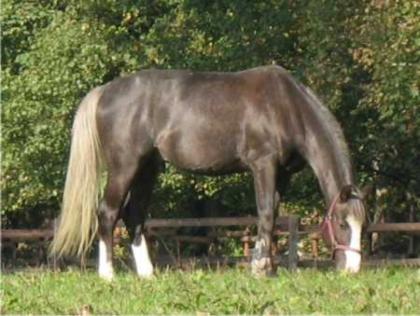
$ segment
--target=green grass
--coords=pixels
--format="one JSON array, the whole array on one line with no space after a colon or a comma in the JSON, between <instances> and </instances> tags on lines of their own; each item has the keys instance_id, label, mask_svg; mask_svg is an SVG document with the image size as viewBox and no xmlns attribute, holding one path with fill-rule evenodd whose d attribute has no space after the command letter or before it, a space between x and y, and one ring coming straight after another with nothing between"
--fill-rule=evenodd
<instances>
[{"instance_id":1,"label":"green grass","mask_svg":"<svg viewBox=\"0 0 420 316\"><path fill-rule=\"evenodd\" d=\"M191 314L201 313L222 314L297 314L305 313L352 314L360 313L400 314L420 314L420 270L405 268L391 268L389 269L366 270L357 275L344 275L333 271L301 270L291 273L286 270L280 270L276 278L257 278L251 277L248 270L230 269L215 271L196 270L192 272L172 271L161 271L151 280L139 280L133 273L121 272L111 284L99 279L95 272L24 272L2 275L1 314L77 314L84 306L88 306L94 314Z\"/></svg>"}]
</instances>

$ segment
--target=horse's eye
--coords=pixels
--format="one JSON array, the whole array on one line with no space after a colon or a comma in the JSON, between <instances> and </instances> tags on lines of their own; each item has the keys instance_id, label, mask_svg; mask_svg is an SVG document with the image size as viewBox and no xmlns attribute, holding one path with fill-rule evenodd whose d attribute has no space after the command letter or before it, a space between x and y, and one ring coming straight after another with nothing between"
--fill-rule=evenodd
<instances>
[{"instance_id":1,"label":"horse's eye","mask_svg":"<svg viewBox=\"0 0 420 316\"><path fill-rule=\"evenodd\" d=\"M349 227L348 226L346 222L340 222L339 226L340 226L341 229L345 230Z\"/></svg>"}]
</instances>

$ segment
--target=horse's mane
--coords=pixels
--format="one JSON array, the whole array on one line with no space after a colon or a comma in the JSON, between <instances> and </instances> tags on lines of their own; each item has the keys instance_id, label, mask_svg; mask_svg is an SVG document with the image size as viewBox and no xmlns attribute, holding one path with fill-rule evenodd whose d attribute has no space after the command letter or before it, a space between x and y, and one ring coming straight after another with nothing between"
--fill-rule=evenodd
<instances>
[{"instance_id":1,"label":"horse's mane","mask_svg":"<svg viewBox=\"0 0 420 316\"><path fill-rule=\"evenodd\" d=\"M351 173L348 176L352 177L352 169L350 156L348 147L346 142L344 136L342 129L340 125L336 119L329 110L319 99L311 89L307 87L302 84L299 85L303 91L308 101L308 105L312 107L313 111L318 118L320 123L327 132L328 140L334 151L334 156L338 158L337 162L343 165L344 169ZM351 178L346 180L352 180Z\"/></svg>"}]
</instances>

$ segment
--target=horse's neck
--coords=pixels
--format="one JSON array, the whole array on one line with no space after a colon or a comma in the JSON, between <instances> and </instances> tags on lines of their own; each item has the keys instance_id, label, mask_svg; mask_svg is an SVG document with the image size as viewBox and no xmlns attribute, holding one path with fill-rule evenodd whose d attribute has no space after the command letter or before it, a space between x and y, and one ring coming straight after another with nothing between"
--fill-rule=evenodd
<instances>
[{"instance_id":1,"label":"horse's neck","mask_svg":"<svg viewBox=\"0 0 420 316\"><path fill-rule=\"evenodd\" d=\"M348 150L341 129L333 116L319 101L309 89L306 91L308 103L303 105L307 107L305 111L310 118L306 119L305 130L305 137L303 153L307 161L315 172L326 202L328 206L345 184L353 184L352 170Z\"/></svg>"},{"instance_id":2,"label":"horse's neck","mask_svg":"<svg viewBox=\"0 0 420 316\"><path fill-rule=\"evenodd\" d=\"M345 165L340 165L340 161L333 155L329 148L323 148L322 143L312 143L310 147L314 146L316 149L312 148L309 155L307 155L307 159L315 173L326 202L328 206L344 185L349 184L353 184L353 180L351 174L351 170L346 170Z\"/></svg>"}]
</instances>

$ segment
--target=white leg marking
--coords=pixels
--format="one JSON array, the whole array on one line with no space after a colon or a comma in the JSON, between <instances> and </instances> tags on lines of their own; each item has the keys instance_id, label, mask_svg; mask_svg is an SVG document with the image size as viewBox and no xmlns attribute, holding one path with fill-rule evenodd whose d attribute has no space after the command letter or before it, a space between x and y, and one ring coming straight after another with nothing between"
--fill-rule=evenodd
<instances>
[{"instance_id":1,"label":"white leg marking","mask_svg":"<svg viewBox=\"0 0 420 316\"><path fill-rule=\"evenodd\" d=\"M256 254L256 258L254 257L251 263L251 269L252 273L256 276L263 276L268 274L266 273L271 273L272 267L271 257L261 257L261 253L262 249L260 248L266 247L266 242L265 240L261 238L256 241L254 250Z\"/></svg>"},{"instance_id":2,"label":"white leg marking","mask_svg":"<svg viewBox=\"0 0 420 316\"><path fill-rule=\"evenodd\" d=\"M132 244L132 248L133 254L135 261L137 273L139 277L146 278L150 278L153 274L153 266L150 259L148 249L144 235L142 235L140 245L136 245Z\"/></svg>"},{"instance_id":3,"label":"white leg marking","mask_svg":"<svg viewBox=\"0 0 420 316\"><path fill-rule=\"evenodd\" d=\"M100 240L99 243L99 267L98 272L100 277L104 279L109 281L112 280L113 276L113 271L112 262L108 261L107 258L107 251L106 246L104 241Z\"/></svg>"},{"instance_id":4,"label":"white leg marking","mask_svg":"<svg viewBox=\"0 0 420 316\"><path fill-rule=\"evenodd\" d=\"M356 220L354 216L350 216L346 219L350 227L351 233L351 238L350 242L349 247L356 249L360 251L361 247L361 223ZM356 273L360 270L361 260L361 254L350 250L345 250L346 261L345 270Z\"/></svg>"},{"instance_id":5,"label":"white leg marking","mask_svg":"<svg viewBox=\"0 0 420 316\"><path fill-rule=\"evenodd\" d=\"M258 240L257 240L255 244L255 248L259 249L266 246L266 243L264 239L262 238Z\"/></svg>"}]
</instances>

